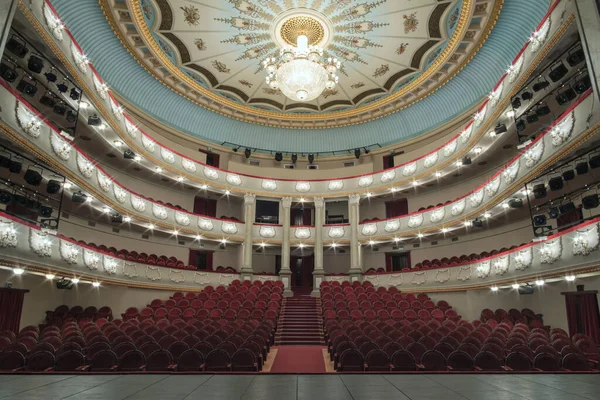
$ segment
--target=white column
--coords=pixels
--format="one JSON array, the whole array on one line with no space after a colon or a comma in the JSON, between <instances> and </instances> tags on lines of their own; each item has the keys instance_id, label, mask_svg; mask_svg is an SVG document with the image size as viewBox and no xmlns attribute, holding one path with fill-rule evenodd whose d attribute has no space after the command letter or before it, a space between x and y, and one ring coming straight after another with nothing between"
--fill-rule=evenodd
<instances>
[{"instance_id":1,"label":"white column","mask_svg":"<svg viewBox=\"0 0 600 400\"><path fill-rule=\"evenodd\" d=\"M324 200L321 196L317 198L314 198L315 214L315 233L314 256L313 287L312 296L320 296L319 287L324 278L323 251L324 253L323 244L323 236L324 214Z\"/></svg>"},{"instance_id":2,"label":"white column","mask_svg":"<svg viewBox=\"0 0 600 400\"><path fill-rule=\"evenodd\" d=\"M359 214L359 209L360 195L356 194L349 195L349 218L351 234L350 253L350 270L349 272L351 280L355 280L360 279L362 272L360 256L359 251L360 251L358 237L358 228L360 215Z\"/></svg>"},{"instance_id":3,"label":"white column","mask_svg":"<svg viewBox=\"0 0 600 400\"><path fill-rule=\"evenodd\" d=\"M281 203L283 210L282 226L283 232L283 237L281 251L282 254L281 259L281 264L280 277L284 284L284 296L292 296L291 287L290 253L290 227L291 223L290 212L292 201L292 197L282 198Z\"/></svg>"},{"instance_id":4,"label":"white column","mask_svg":"<svg viewBox=\"0 0 600 400\"><path fill-rule=\"evenodd\" d=\"M15 12L17 8L18 0L0 0L0 57L4 52L5 46L9 36L9 32L12 24Z\"/></svg>"},{"instance_id":5,"label":"white column","mask_svg":"<svg viewBox=\"0 0 600 400\"><path fill-rule=\"evenodd\" d=\"M575 0L576 8L576 19L586 60L589 75L592 83L593 95L596 96L596 100L600 101L600 16L600 4L595 0Z\"/></svg>"},{"instance_id":6,"label":"white column","mask_svg":"<svg viewBox=\"0 0 600 400\"><path fill-rule=\"evenodd\" d=\"M241 271L243 279L251 279L253 273L252 260L253 238L253 225L255 217L255 194L244 194L244 209L245 231L245 237L243 245L243 263Z\"/></svg>"}]
</instances>

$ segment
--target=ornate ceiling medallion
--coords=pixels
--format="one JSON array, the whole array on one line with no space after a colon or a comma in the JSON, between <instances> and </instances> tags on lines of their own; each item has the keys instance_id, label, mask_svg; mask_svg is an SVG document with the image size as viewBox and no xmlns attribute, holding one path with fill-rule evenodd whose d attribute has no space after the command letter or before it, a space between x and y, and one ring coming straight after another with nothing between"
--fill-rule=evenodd
<instances>
[{"instance_id":1,"label":"ornate ceiling medallion","mask_svg":"<svg viewBox=\"0 0 600 400\"><path fill-rule=\"evenodd\" d=\"M492 28L502 5L502 0L475 4L475 0L452 0L441 2L406 0L380 0L365 4L355 0L317 0L299 1L277 0L215 0L209 4L186 0L126 0L127 10L117 7L113 0L99 0L109 21L124 43L140 63L159 80L188 99L216 112L249 122L280 127L303 129L329 128L360 123L397 111L422 99L443 85L468 62ZM315 100L302 102L288 100L280 90L269 87L255 61L275 55L282 44L289 45L299 33L309 29L310 43L315 42L323 35L320 44L328 54L339 59L344 65L339 72L344 84L327 90ZM479 24L469 24L475 14Z\"/></svg>"},{"instance_id":2,"label":"ornate ceiling medallion","mask_svg":"<svg viewBox=\"0 0 600 400\"><path fill-rule=\"evenodd\" d=\"M290 46L296 46L299 36L307 36L307 44L310 46L318 46L325 36L324 29L320 22L314 18L309 16L299 15L301 16L295 16L288 19L282 24L280 32L281 38Z\"/></svg>"}]
</instances>

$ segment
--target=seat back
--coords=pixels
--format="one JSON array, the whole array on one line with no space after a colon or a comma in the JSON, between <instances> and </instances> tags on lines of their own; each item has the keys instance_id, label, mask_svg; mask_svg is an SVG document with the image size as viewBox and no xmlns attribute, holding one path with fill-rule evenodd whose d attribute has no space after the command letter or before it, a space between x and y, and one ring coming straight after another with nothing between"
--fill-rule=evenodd
<instances>
[{"instance_id":1,"label":"seat back","mask_svg":"<svg viewBox=\"0 0 600 400\"><path fill-rule=\"evenodd\" d=\"M189 349L182 353L179 358L177 368L178 371L196 371L200 370L203 366L204 362L204 358L203 354L199 351L195 349Z\"/></svg>"},{"instance_id":2,"label":"seat back","mask_svg":"<svg viewBox=\"0 0 600 400\"><path fill-rule=\"evenodd\" d=\"M429 350L422 355L421 363L426 371L446 371L447 369L446 359L444 355L440 352L435 350Z\"/></svg>"},{"instance_id":3,"label":"seat back","mask_svg":"<svg viewBox=\"0 0 600 400\"><path fill-rule=\"evenodd\" d=\"M161 349L154 352L147 358L146 363L146 371L169 371L169 366L173 364L173 358L170 353L166 350Z\"/></svg>"}]
</instances>

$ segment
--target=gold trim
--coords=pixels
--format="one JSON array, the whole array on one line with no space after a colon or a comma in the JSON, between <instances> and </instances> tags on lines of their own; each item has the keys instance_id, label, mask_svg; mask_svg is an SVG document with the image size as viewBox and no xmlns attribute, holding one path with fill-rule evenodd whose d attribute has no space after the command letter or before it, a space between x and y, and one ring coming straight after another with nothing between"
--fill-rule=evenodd
<instances>
[{"instance_id":1,"label":"gold trim","mask_svg":"<svg viewBox=\"0 0 600 400\"><path fill-rule=\"evenodd\" d=\"M140 154L144 154L145 158L167 171L183 176L187 179L200 184L206 184L217 189L226 189L241 194L250 193L264 197L280 198L286 194L266 192L251 190L241 190L236 187L230 187L211 181L207 181L174 168L171 164L167 164L152 155L147 154L146 151L130 140L129 136L122 131L119 124L114 121L113 116L97 99L97 92L91 89L80 77L78 72L69 60L55 44L53 40L35 17L21 1L20 4L21 10L48 45L53 51L56 56L60 58L64 65L71 73L74 79L81 87L86 89L89 98L111 126L119 135L121 139ZM529 78L537 67L557 43L575 19L575 15L571 14L539 53L537 57L527 70L521 73L521 78L513 85L513 89L507 97L495 106L496 111L489 119L485 129L481 129L480 133L472 138L473 144L482 137L495 122L496 118L502 113L504 108L509 104L511 98ZM398 182L394 182L376 189L382 191L408 183L413 180L429 175L424 171L420 175ZM374 190L367 188L353 192L335 193L324 193L319 195L325 198L341 198L351 193L362 194ZM457 153L455 158L448 160L437 169L444 168L467 153L470 149L466 148L461 152Z\"/></svg>"},{"instance_id":2,"label":"gold trim","mask_svg":"<svg viewBox=\"0 0 600 400\"><path fill-rule=\"evenodd\" d=\"M281 27L280 31L281 37L288 45L295 47L297 44L297 40L299 36L303 35L307 36L309 46L310 45L316 45L322 41L324 37L324 28L317 20L309 16L301 15L299 16L295 16L285 21Z\"/></svg>"},{"instance_id":3,"label":"gold trim","mask_svg":"<svg viewBox=\"0 0 600 400\"><path fill-rule=\"evenodd\" d=\"M426 75L424 74L401 90L392 95L354 110L348 110L336 113L303 115L299 114L292 115L255 109L226 99L198 86L194 81L173 64L160 50L143 19L140 3L127 1L131 8L134 21L142 31L137 31L144 40L146 44L163 63L168 68L170 72L208 98L209 104L203 104L199 100L179 92L167 83L166 79L159 76L147 66L121 32L112 12L108 0L99 0L100 6L117 37L128 51L144 69L167 87L188 100L219 114L242 121L268 126L285 127L292 129L324 129L354 125L365 122L375 120L408 107L436 92L461 71L472 59L487 39L497 20L503 5L504 0L497 0L479 40L473 47L468 56L438 85L430 91L399 107L390 107L389 104L421 84ZM445 63L461 42L468 27L465 10L470 10L473 0L464 0L463 9L454 34L443 52L429 68L437 70L440 64ZM349 121L331 124L332 118L350 120ZM306 126L293 125L283 126L286 120L287 124L306 123ZM315 122L327 123L327 126L314 126ZM222 108L228 108L232 113L225 113ZM249 115L245 117L240 117L240 113Z\"/></svg>"}]
</instances>

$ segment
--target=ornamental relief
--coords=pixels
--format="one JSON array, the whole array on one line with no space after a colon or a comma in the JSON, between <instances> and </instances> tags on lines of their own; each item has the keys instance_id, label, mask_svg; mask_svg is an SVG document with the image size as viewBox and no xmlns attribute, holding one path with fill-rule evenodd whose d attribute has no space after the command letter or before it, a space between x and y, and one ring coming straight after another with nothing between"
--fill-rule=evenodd
<instances>
[{"instance_id":1,"label":"ornamental relief","mask_svg":"<svg viewBox=\"0 0 600 400\"><path fill-rule=\"evenodd\" d=\"M558 260L561 256L562 252L562 248L561 237L544 242L541 246L539 251L541 264L551 264Z\"/></svg>"},{"instance_id":2,"label":"ornamental relief","mask_svg":"<svg viewBox=\"0 0 600 400\"><path fill-rule=\"evenodd\" d=\"M115 198L119 203L123 203L126 201L128 193L127 191L117 184L113 184L113 191Z\"/></svg>"},{"instance_id":3,"label":"ornamental relief","mask_svg":"<svg viewBox=\"0 0 600 400\"><path fill-rule=\"evenodd\" d=\"M184 169L189 172L195 173L197 170L197 168L196 163L190 160L185 158L181 158L181 164L183 168Z\"/></svg>"},{"instance_id":4,"label":"ornamental relief","mask_svg":"<svg viewBox=\"0 0 600 400\"><path fill-rule=\"evenodd\" d=\"M486 193L488 197L492 197L495 196L499 189L501 181L501 176L499 173L495 178L490 181L485 187Z\"/></svg>"},{"instance_id":5,"label":"ornamental relief","mask_svg":"<svg viewBox=\"0 0 600 400\"><path fill-rule=\"evenodd\" d=\"M41 134L41 128L42 124L38 117L33 114L29 110L24 104L19 101L17 101L15 109L16 117L17 122L21 129L30 136L34 138L38 138Z\"/></svg>"},{"instance_id":6,"label":"ornamental relief","mask_svg":"<svg viewBox=\"0 0 600 400\"><path fill-rule=\"evenodd\" d=\"M493 108L496 106L501 96L503 90L504 82L505 81L501 81L501 82L494 91L490 94L489 99L490 106Z\"/></svg>"},{"instance_id":7,"label":"ornamental relief","mask_svg":"<svg viewBox=\"0 0 600 400\"><path fill-rule=\"evenodd\" d=\"M267 238L271 238L275 237L276 233L274 227L268 226L260 226L259 231L259 235L262 237Z\"/></svg>"},{"instance_id":8,"label":"ornamental relief","mask_svg":"<svg viewBox=\"0 0 600 400\"><path fill-rule=\"evenodd\" d=\"M154 216L159 219L164 220L168 218L168 209L164 206L160 205L156 203L152 203L152 211Z\"/></svg>"},{"instance_id":9,"label":"ornamental relief","mask_svg":"<svg viewBox=\"0 0 600 400\"><path fill-rule=\"evenodd\" d=\"M118 260L112 257L105 255L103 255L103 263L104 271L109 274L112 275L117 274Z\"/></svg>"},{"instance_id":10,"label":"ornamental relief","mask_svg":"<svg viewBox=\"0 0 600 400\"><path fill-rule=\"evenodd\" d=\"M49 237L45 234L36 232L35 230L30 228L30 232L29 241L30 249L36 254L41 257L50 257L52 254L52 242Z\"/></svg>"},{"instance_id":11,"label":"ornamental relief","mask_svg":"<svg viewBox=\"0 0 600 400\"><path fill-rule=\"evenodd\" d=\"M0 248L15 247L18 245L17 233L13 222L8 222L0 221Z\"/></svg>"},{"instance_id":12,"label":"ornamental relief","mask_svg":"<svg viewBox=\"0 0 600 400\"><path fill-rule=\"evenodd\" d=\"M447 158L451 156L456 151L457 147L457 139L453 140L444 147L443 150L444 156Z\"/></svg>"},{"instance_id":13,"label":"ornamental relief","mask_svg":"<svg viewBox=\"0 0 600 400\"><path fill-rule=\"evenodd\" d=\"M576 235L573 241L572 248L573 255L582 255L586 256L590 254L594 251L598 249L599 245L599 229L597 223L592 226L581 230L577 230Z\"/></svg>"},{"instance_id":14,"label":"ornamental relief","mask_svg":"<svg viewBox=\"0 0 600 400\"><path fill-rule=\"evenodd\" d=\"M363 226L362 224L361 233L365 236L370 236L375 234L378 230L377 224L364 224Z\"/></svg>"},{"instance_id":15,"label":"ornamental relief","mask_svg":"<svg viewBox=\"0 0 600 400\"><path fill-rule=\"evenodd\" d=\"M542 158L544 151L544 141L542 137L533 145L525 152L524 156L525 160L525 164L527 168L531 168Z\"/></svg>"},{"instance_id":16,"label":"ornamental relief","mask_svg":"<svg viewBox=\"0 0 600 400\"><path fill-rule=\"evenodd\" d=\"M444 218L445 214L445 207L440 207L430 212L430 222L435 223L439 222L440 221Z\"/></svg>"},{"instance_id":17,"label":"ornamental relief","mask_svg":"<svg viewBox=\"0 0 600 400\"><path fill-rule=\"evenodd\" d=\"M161 157L163 160L169 164L173 164L175 161L175 154L167 149L163 147L161 147L160 151Z\"/></svg>"},{"instance_id":18,"label":"ornamental relief","mask_svg":"<svg viewBox=\"0 0 600 400\"><path fill-rule=\"evenodd\" d=\"M89 62L85 56L80 52L75 43L76 42L71 42L71 51L73 59L78 68L81 72L85 74L87 73L88 65Z\"/></svg>"},{"instance_id":19,"label":"ornamental relief","mask_svg":"<svg viewBox=\"0 0 600 400\"><path fill-rule=\"evenodd\" d=\"M534 32L530 39L531 45L531 51L534 53L538 51L542 46L546 39L550 30L551 24L551 18L550 15L542 25L539 30Z\"/></svg>"},{"instance_id":20,"label":"ornamental relief","mask_svg":"<svg viewBox=\"0 0 600 400\"><path fill-rule=\"evenodd\" d=\"M52 34L57 41L62 42L63 39L64 25L55 15L50 7L47 2L43 2L43 13L46 24L49 30Z\"/></svg>"},{"instance_id":21,"label":"ornamental relief","mask_svg":"<svg viewBox=\"0 0 600 400\"><path fill-rule=\"evenodd\" d=\"M416 171L417 167L417 163L415 162L405 165L402 172L403 176L407 177L413 175Z\"/></svg>"},{"instance_id":22,"label":"ornamental relief","mask_svg":"<svg viewBox=\"0 0 600 400\"><path fill-rule=\"evenodd\" d=\"M395 170L388 170L381 175L380 180L383 184L384 183L390 182L394 180L396 176L396 174Z\"/></svg>"},{"instance_id":23,"label":"ornamental relief","mask_svg":"<svg viewBox=\"0 0 600 400\"><path fill-rule=\"evenodd\" d=\"M230 184L236 186L240 186L242 183L241 176L229 173L226 176L226 181Z\"/></svg>"},{"instance_id":24,"label":"ornamental relief","mask_svg":"<svg viewBox=\"0 0 600 400\"><path fill-rule=\"evenodd\" d=\"M411 280L411 284L419 286L422 285L427 282L427 272L425 271L421 271L419 272L414 272Z\"/></svg>"},{"instance_id":25,"label":"ornamental relief","mask_svg":"<svg viewBox=\"0 0 600 400\"><path fill-rule=\"evenodd\" d=\"M125 124L127 133L134 139L136 139L139 131L137 127L127 118L125 118Z\"/></svg>"},{"instance_id":26,"label":"ornamental relief","mask_svg":"<svg viewBox=\"0 0 600 400\"><path fill-rule=\"evenodd\" d=\"M410 228L414 228L420 226L423 222L423 214L416 214L409 217L408 225Z\"/></svg>"},{"instance_id":27,"label":"ornamental relief","mask_svg":"<svg viewBox=\"0 0 600 400\"><path fill-rule=\"evenodd\" d=\"M474 125L476 128L480 127L484 119L487 112L488 107L488 103L486 103L481 110L474 115Z\"/></svg>"},{"instance_id":28,"label":"ornamental relief","mask_svg":"<svg viewBox=\"0 0 600 400\"><path fill-rule=\"evenodd\" d=\"M567 141L572 133L575 125L575 118L574 111L572 111L559 122L554 126L550 132L551 142L556 147L561 145Z\"/></svg>"},{"instance_id":29,"label":"ornamental relief","mask_svg":"<svg viewBox=\"0 0 600 400\"><path fill-rule=\"evenodd\" d=\"M393 220L387 220L385 225L384 230L389 233L392 232L394 232L400 229L401 224L400 223L400 219L395 219Z\"/></svg>"},{"instance_id":30,"label":"ornamental relief","mask_svg":"<svg viewBox=\"0 0 600 400\"><path fill-rule=\"evenodd\" d=\"M482 203L484 195L484 191L483 188L475 192L469 196L469 200L471 208L475 208L479 206Z\"/></svg>"},{"instance_id":31,"label":"ornamental relief","mask_svg":"<svg viewBox=\"0 0 600 400\"><path fill-rule=\"evenodd\" d=\"M94 164L79 152L77 152L76 160L77 166L81 174L86 178L91 178L93 174L95 168Z\"/></svg>"},{"instance_id":32,"label":"ornamental relief","mask_svg":"<svg viewBox=\"0 0 600 400\"><path fill-rule=\"evenodd\" d=\"M145 212L146 208L146 203L144 200L137 196L133 195L131 195L130 199L132 207L136 210L140 212Z\"/></svg>"},{"instance_id":33,"label":"ornamental relief","mask_svg":"<svg viewBox=\"0 0 600 400\"><path fill-rule=\"evenodd\" d=\"M444 283L450 280L451 276L451 272L449 267L445 269L438 269L435 276L434 281L434 282L439 283Z\"/></svg>"},{"instance_id":34,"label":"ornamental relief","mask_svg":"<svg viewBox=\"0 0 600 400\"><path fill-rule=\"evenodd\" d=\"M61 160L65 161L69 160L71 154L72 148L71 144L66 141L60 137L61 136L52 130L50 137L51 146L54 152Z\"/></svg>"},{"instance_id":35,"label":"ornamental relief","mask_svg":"<svg viewBox=\"0 0 600 400\"><path fill-rule=\"evenodd\" d=\"M462 143L464 144L468 142L471 136L473 128L473 124L469 124L465 129L465 130L461 132L460 137Z\"/></svg>"},{"instance_id":36,"label":"ornamental relief","mask_svg":"<svg viewBox=\"0 0 600 400\"><path fill-rule=\"evenodd\" d=\"M95 89L99 96L102 100L106 100L107 98L108 89L107 85L102 82L99 78L96 73L92 73L92 77Z\"/></svg>"},{"instance_id":37,"label":"ornamental relief","mask_svg":"<svg viewBox=\"0 0 600 400\"><path fill-rule=\"evenodd\" d=\"M340 238L344 236L345 232L344 228L340 226L336 226L334 227L330 227L328 231L328 236L331 238Z\"/></svg>"},{"instance_id":38,"label":"ornamental relief","mask_svg":"<svg viewBox=\"0 0 600 400\"><path fill-rule=\"evenodd\" d=\"M328 190L332 191L341 190L343 187L344 186L343 181L339 181L330 181L328 185Z\"/></svg>"},{"instance_id":39,"label":"ornamental relief","mask_svg":"<svg viewBox=\"0 0 600 400\"><path fill-rule=\"evenodd\" d=\"M143 147L149 152L153 154L156 148L156 143L145 134L141 134L141 140Z\"/></svg>"},{"instance_id":40,"label":"ornamental relief","mask_svg":"<svg viewBox=\"0 0 600 400\"><path fill-rule=\"evenodd\" d=\"M112 112L114 116L117 121L121 121L123 117L124 113L123 109L113 100L112 102L111 100L111 106Z\"/></svg>"},{"instance_id":41,"label":"ornamental relief","mask_svg":"<svg viewBox=\"0 0 600 400\"><path fill-rule=\"evenodd\" d=\"M424 164L425 168L429 168L437 163L438 159L438 153L437 151L435 152L430 154L424 158Z\"/></svg>"},{"instance_id":42,"label":"ornamental relief","mask_svg":"<svg viewBox=\"0 0 600 400\"><path fill-rule=\"evenodd\" d=\"M99 169L97 171L97 178L99 187L105 192L108 192L112 183L111 179L106 175Z\"/></svg>"},{"instance_id":43,"label":"ornamental relief","mask_svg":"<svg viewBox=\"0 0 600 400\"><path fill-rule=\"evenodd\" d=\"M512 253L513 257L513 262L515 266L515 270L520 271L524 270L532 265L533 258L532 245L526 248Z\"/></svg>"},{"instance_id":44,"label":"ornamental relief","mask_svg":"<svg viewBox=\"0 0 600 400\"><path fill-rule=\"evenodd\" d=\"M509 69L507 73L509 81L509 83L514 83L518 77L521 71L522 67L524 63L524 56L525 55L521 54L514 64L509 67Z\"/></svg>"},{"instance_id":45,"label":"ornamental relief","mask_svg":"<svg viewBox=\"0 0 600 400\"><path fill-rule=\"evenodd\" d=\"M495 274L501 276L505 274L509 271L510 257L510 255L503 255L505 256L500 256L493 259L493 265Z\"/></svg>"},{"instance_id":46,"label":"ornamental relief","mask_svg":"<svg viewBox=\"0 0 600 400\"><path fill-rule=\"evenodd\" d=\"M364 176L360 178L359 177L358 186L361 187L366 187L370 186L373 182L373 177L370 175L366 176Z\"/></svg>"},{"instance_id":47,"label":"ornamental relief","mask_svg":"<svg viewBox=\"0 0 600 400\"><path fill-rule=\"evenodd\" d=\"M100 257L99 254L93 251L86 248L84 248L83 251L83 258L84 264L88 269L93 270L97 270L99 266L100 261Z\"/></svg>"},{"instance_id":48,"label":"ornamental relief","mask_svg":"<svg viewBox=\"0 0 600 400\"><path fill-rule=\"evenodd\" d=\"M277 189L277 184L275 181L269 180L263 180L261 184L261 186L263 189L272 191Z\"/></svg>"},{"instance_id":49,"label":"ornamental relief","mask_svg":"<svg viewBox=\"0 0 600 400\"><path fill-rule=\"evenodd\" d=\"M490 260L486 260L479 263L476 268L477 273L477 277L481 279L487 278L490 275L491 271L491 264Z\"/></svg>"},{"instance_id":50,"label":"ornamental relief","mask_svg":"<svg viewBox=\"0 0 600 400\"><path fill-rule=\"evenodd\" d=\"M452 216L457 216L463 213L466 206L466 200L463 196L463 198L457 201L456 201L452 204L451 211Z\"/></svg>"},{"instance_id":51,"label":"ornamental relief","mask_svg":"<svg viewBox=\"0 0 600 400\"><path fill-rule=\"evenodd\" d=\"M217 170L216 170L212 168L204 167L203 172L205 176L212 180L214 180L218 179L219 176Z\"/></svg>"},{"instance_id":52,"label":"ornamental relief","mask_svg":"<svg viewBox=\"0 0 600 400\"><path fill-rule=\"evenodd\" d=\"M59 252L61 257L66 263L70 265L77 264L79 259L80 251L79 247L64 240L60 240Z\"/></svg>"},{"instance_id":53,"label":"ornamental relief","mask_svg":"<svg viewBox=\"0 0 600 400\"><path fill-rule=\"evenodd\" d=\"M162 279L161 272L162 271L160 271L162 267L153 267L148 265L147 267L146 265L146 278L154 282L154 281L158 281Z\"/></svg>"},{"instance_id":54,"label":"ornamental relief","mask_svg":"<svg viewBox=\"0 0 600 400\"><path fill-rule=\"evenodd\" d=\"M184 271L178 270L169 269L169 280L176 283L181 283L185 282L185 276L183 272Z\"/></svg>"},{"instance_id":55,"label":"ornamental relief","mask_svg":"<svg viewBox=\"0 0 600 400\"><path fill-rule=\"evenodd\" d=\"M296 228L294 231L294 236L299 239L307 239L311 236L311 232L309 228Z\"/></svg>"},{"instance_id":56,"label":"ornamental relief","mask_svg":"<svg viewBox=\"0 0 600 400\"><path fill-rule=\"evenodd\" d=\"M237 225L235 223L231 222L227 222L223 221L221 224L221 231L228 234L236 234L238 231Z\"/></svg>"},{"instance_id":57,"label":"ornamental relief","mask_svg":"<svg viewBox=\"0 0 600 400\"><path fill-rule=\"evenodd\" d=\"M212 220L210 219L203 218L199 217L198 220L198 227L202 229L203 230L210 231L214 229L214 226Z\"/></svg>"},{"instance_id":58,"label":"ornamental relief","mask_svg":"<svg viewBox=\"0 0 600 400\"><path fill-rule=\"evenodd\" d=\"M520 162L520 158L517 158L514 163L513 163L507 167L505 169L502 173L502 175L506 185L510 184L514 181L518 174Z\"/></svg>"},{"instance_id":59,"label":"ornamental relief","mask_svg":"<svg viewBox=\"0 0 600 400\"><path fill-rule=\"evenodd\" d=\"M311 187L310 183L308 182L296 182L295 189L296 191L301 192L306 192L310 191Z\"/></svg>"},{"instance_id":60,"label":"ornamental relief","mask_svg":"<svg viewBox=\"0 0 600 400\"><path fill-rule=\"evenodd\" d=\"M140 275L137 268L137 264L125 261L123 263L123 275L129 278L136 278Z\"/></svg>"},{"instance_id":61,"label":"ornamental relief","mask_svg":"<svg viewBox=\"0 0 600 400\"><path fill-rule=\"evenodd\" d=\"M175 219L178 224L184 226L189 226L190 224L190 219L187 213L179 211L175 211Z\"/></svg>"}]
</instances>

